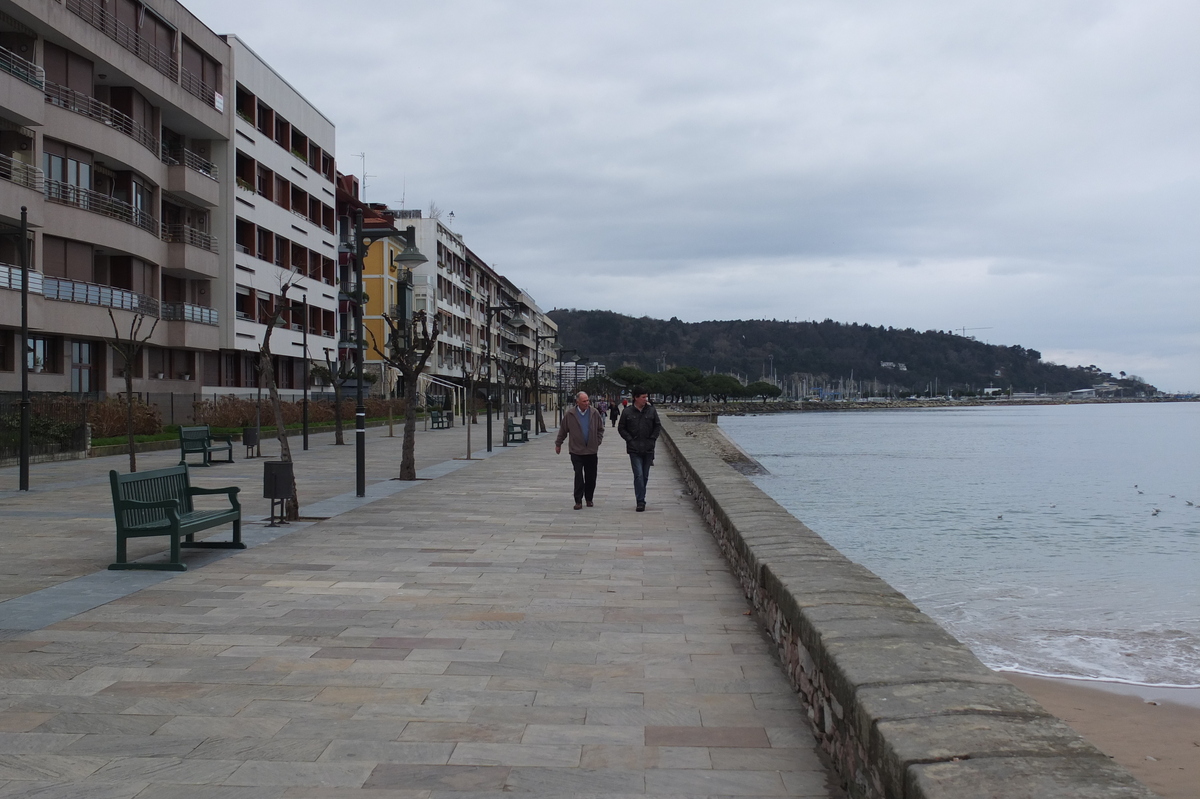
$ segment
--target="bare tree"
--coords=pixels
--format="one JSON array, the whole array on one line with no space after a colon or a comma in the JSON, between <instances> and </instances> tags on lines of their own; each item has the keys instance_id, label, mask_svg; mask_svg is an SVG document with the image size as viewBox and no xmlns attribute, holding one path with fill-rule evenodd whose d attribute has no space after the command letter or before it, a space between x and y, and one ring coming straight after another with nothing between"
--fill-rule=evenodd
<instances>
[{"instance_id":1,"label":"bare tree","mask_svg":"<svg viewBox=\"0 0 1200 799\"><path fill-rule=\"evenodd\" d=\"M335 445L344 445L342 409L343 389L343 381L350 376L348 372L349 361L342 359L330 359L328 349L325 354L325 366L316 366L311 369L310 373L329 383L334 394Z\"/></svg>"},{"instance_id":2,"label":"bare tree","mask_svg":"<svg viewBox=\"0 0 1200 799\"><path fill-rule=\"evenodd\" d=\"M417 414L417 386L419 375L423 372L432 353L440 331L439 321L435 318L431 328L426 311L414 311L411 321L384 313L383 318L388 328L387 339L382 348L368 327L372 340L372 348L386 363L400 371L404 381L405 417L402 457L399 480L416 480L415 457L415 437Z\"/></svg>"},{"instance_id":3,"label":"bare tree","mask_svg":"<svg viewBox=\"0 0 1200 799\"><path fill-rule=\"evenodd\" d=\"M140 312L134 314L128 334L123 336L117 324L113 311L109 309L108 314L114 330L114 337L107 341L110 347L121 359L121 367L125 384L127 435L129 451L129 464L130 472L136 472L136 456L132 385L134 368L157 326L159 319L155 316L150 330L143 335L142 329L147 316Z\"/></svg>"},{"instance_id":4,"label":"bare tree","mask_svg":"<svg viewBox=\"0 0 1200 799\"><path fill-rule=\"evenodd\" d=\"M267 386L275 419L277 438L280 444L280 460L286 462L293 461L283 415L282 403L279 393L270 347L273 330L282 322L285 313L289 313L291 309L287 299L287 293L295 284L290 280L281 284L280 292L281 302L273 308L266 308L266 331L259 350L258 363L259 372ZM284 519L295 520L299 518L299 504L294 471L293 469L292 496L285 502Z\"/></svg>"}]
</instances>

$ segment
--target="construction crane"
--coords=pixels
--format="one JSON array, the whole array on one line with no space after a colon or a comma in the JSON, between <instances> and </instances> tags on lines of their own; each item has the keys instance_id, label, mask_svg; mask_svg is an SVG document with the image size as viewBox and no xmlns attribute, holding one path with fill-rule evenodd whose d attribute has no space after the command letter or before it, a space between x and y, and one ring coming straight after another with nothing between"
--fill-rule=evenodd
<instances>
[{"instance_id":1,"label":"construction crane","mask_svg":"<svg viewBox=\"0 0 1200 799\"><path fill-rule=\"evenodd\" d=\"M967 330L977 330L994 329L989 326L987 327L970 327L952 328L952 330L959 330L961 335L965 338ZM970 338L974 339L974 336L970 337Z\"/></svg>"}]
</instances>

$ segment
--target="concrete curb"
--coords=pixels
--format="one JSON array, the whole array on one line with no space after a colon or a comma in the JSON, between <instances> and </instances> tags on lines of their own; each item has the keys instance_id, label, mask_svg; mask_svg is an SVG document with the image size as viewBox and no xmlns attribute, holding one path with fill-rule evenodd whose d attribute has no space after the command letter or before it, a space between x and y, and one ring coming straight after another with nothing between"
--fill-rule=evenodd
<instances>
[{"instance_id":1,"label":"concrete curb","mask_svg":"<svg viewBox=\"0 0 1200 799\"><path fill-rule=\"evenodd\" d=\"M1069 727L1007 681L986 667L961 643L883 580L841 554L701 443L682 435L670 418L663 418L664 439L721 549L776 646L785 671L803 700L820 743L853 799L1029 799L1047 797L1070 799L1149 799L1156 796Z\"/></svg>"}]
</instances>

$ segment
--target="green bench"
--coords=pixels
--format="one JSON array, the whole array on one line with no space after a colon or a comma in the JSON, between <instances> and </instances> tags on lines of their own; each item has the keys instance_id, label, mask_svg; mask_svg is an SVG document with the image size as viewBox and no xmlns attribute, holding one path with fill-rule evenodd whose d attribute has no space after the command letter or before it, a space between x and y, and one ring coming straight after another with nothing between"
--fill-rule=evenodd
<instances>
[{"instance_id":1,"label":"green bench","mask_svg":"<svg viewBox=\"0 0 1200 799\"><path fill-rule=\"evenodd\" d=\"M156 470L126 474L110 471L110 481L116 525L116 561L108 566L110 570L140 569L186 571L187 567L180 560L180 547L246 549L241 539L241 510L237 495L240 489L233 487L207 489L190 486L187 464ZM127 558L127 539L152 536L170 536L170 563L130 563ZM233 526L232 542L194 541L195 533L231 522ZM195 510L192 502L194 496L228 494L230 509Z\"/></svg>"},{"instance_id":2,"label":"green bench","mask_svg":"<svg viewBox=\"0 0 1200 799\"><path fill-rule=\"evenodd\" d=\"M233 463L233 447L232 436L216 437L212 436L208 424L203 426L181 427L180 431L181 465L187 465L187 455L199 453L203 456L202 466L211 466L213 453L228 452L228 463Z\"/></svg>"},{"instance_id":3,"label":"green bench","mask_svg":"<svg viewBox=\"0 0 1200 799\"><path fill-rule=\"evenodd\" d=\"M431 410L430 415L431 425L432 429L448 429L450 422L444 411L438 410Z\"/></svg>"},{"instance_id":4,"label":"green bench","mask_svg":"<svg viewBox=\"0 0 1200 799\"><path fill-rule=\"evenodd\" d=\"M529 441L529 432L522 423L515 420L509 419L506 425L506 439L507 443L525 443Z\"/></svg>"}]
</instances>

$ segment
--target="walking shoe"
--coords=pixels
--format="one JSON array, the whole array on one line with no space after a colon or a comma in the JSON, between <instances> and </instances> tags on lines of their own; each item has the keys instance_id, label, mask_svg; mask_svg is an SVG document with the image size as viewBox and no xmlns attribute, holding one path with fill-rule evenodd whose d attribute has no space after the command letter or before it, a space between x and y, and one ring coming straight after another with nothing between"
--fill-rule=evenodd
<instances>
[{"instance_id":1,"label":"walking shoe","mask_svg":"<svg viewBox=\"0 0 1200 799\"><path fill-rule=\"evenodd\" d=\"M643 502L638 502L636 508L636 512L644 512L646 508L646 504Z\"/></svg>"},{"instance_id":2,"label":"walking shoe","mask_svg":"<svg viewBox=\"0 0 1200 799\"><path fill-rule=\"evenodd\" d=\"M578 502L574 504L574 510L578 510L582 509L583 506L581 502Z\"/></svg>"},{"instance_id":3,"label":"walking shoe","mask_svg":"<svg viewBox=\"0 0 1200 799\"><path fill-rule=\"evenodd\" d=\"M587 507L593 507L594 505L593 501L589 500L586 503Z\"/></svg>"}]
</instances>

